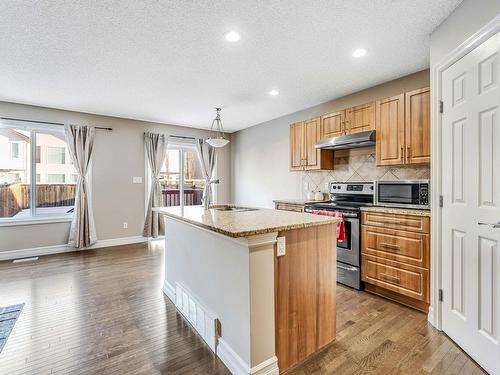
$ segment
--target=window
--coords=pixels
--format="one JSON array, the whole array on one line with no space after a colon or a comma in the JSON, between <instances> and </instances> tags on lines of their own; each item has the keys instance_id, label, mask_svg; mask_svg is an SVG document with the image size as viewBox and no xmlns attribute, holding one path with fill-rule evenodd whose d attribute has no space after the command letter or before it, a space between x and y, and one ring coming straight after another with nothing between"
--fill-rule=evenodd
<instances>
[{"instance_id":1,"label":"window","mask_svg":"<svg viewBox=\"0 0 500 375\"><path fill-rule=\"evenodd\" d=\"M11 143L11 158L16 159L18 159L20 157L19 152L19 143Z\"/></svg>"},{"instance_id":2,"label":"window","mask_svg":"<svg viewBox=\"0 0 500 375\"><path fill-rule=\"evenodd\" d=\"M70 216L74 205L76 185L69 181L72 175L77 173L74 166L66 163L66 145L63 128L58 126L51 126L44 124L25 123L21 121L0 120L0 222L34 218ZM41 157L42 150L47 152L47 156ZM12 158L15 154L19 158Z\"/></svg>"},{"instance_id":3,"label":"window","mask_svg":"<svg viewBox=\"0 0 500 375\"><path fill-rule=\"evenodd\" d=\"M41 148L40 146L36 146L35 159L35 163L40 163L41 161Z\"/></svg>"},{"instance_id":4,"label":"window","mask_svg":"<svg viewBox=\"0 0 500 375\"><path fill-rule=\"evenodd\" d=\"M65 148L63 147L56 147L51 146L47 147L47 163L50 164L65 164Z\"/></svg>"},{"instance_id":5,"label":"window","mask_svg":"<svg viewBox=\"0 0 500 375\"><path fill-rule=\"evenodd\" d=\"M182 144L176 145L175 143L167 150L167 158L160 172L160 182L162 186L162 196L163 200L162 205L166 206L187 205L201 205L204 186L205 182L201 169L201 165L195 148L193 144Z\"/></svg>"},{"instance_id":6,"label":"window","mask_svg":"<svg viewBox=\"0 0 500 375\"><path fill-rule=\"evenodd\" d=\"M47 177L47 181L48 183L57 184L61 184L65 182L65 175L63 174L48 174Z\"/></svg>"}]
</instances>

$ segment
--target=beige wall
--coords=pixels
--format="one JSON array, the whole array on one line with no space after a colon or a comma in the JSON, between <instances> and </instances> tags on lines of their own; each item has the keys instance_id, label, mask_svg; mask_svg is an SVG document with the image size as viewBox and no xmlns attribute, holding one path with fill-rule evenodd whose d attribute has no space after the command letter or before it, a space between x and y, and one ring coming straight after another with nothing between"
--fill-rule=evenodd
<instances>
[{"instance_id":1,"label":"beige wall","mask_svg":"<svg viewBox=\"0 0 500 375\"><path fill-rule=\"evenodd\" d=\"M449 53L477 31L492 19L500 14L500 0L464 0L452 13L431 35L430 52L431 68L436 65Z\"/></svg>"},{"instance_id":2,"label":"beige wall","mask_svg":"<svg viewBox=\"0 0 500 375\"><path fill-rule=\"evenodd\" d=\"M240 204L268 207L273 207L272 199L302 198L304 189L303 172L289 172L289 124L373 100L397 94L406 91L430 85L429 70L425 70L338 99L248 128L233 134L233 142L231 152L232 174L231 192L233 202Z\"/></svg>"},{"instance_id":3,"label":"beige wall","mask_svg":"<svg viewBox=\"0 0 500 375\"><path fill-rule=\"evenodd\" d=\"M143 134L146 130L170 134L203 137L207 137L207 131L183 127L103 116L17 104L0 102L0 116L45 121L112 127L113 131L98 131L96 136L92 176L94 212L98 238L101 240L137 236L141 236L145 207L145 185L146 167ZM66 244L70 223L56 223L16 226L0 226L0 251ZM218 155L219 165L217 170L222 184L218 187L217 198L218 202L229 202L230 174L230 143ZM132 184L132 176L143 176L143 184ZM123 222L128 222L128 229L122 229Z\"/></svg>"}]
</instances>

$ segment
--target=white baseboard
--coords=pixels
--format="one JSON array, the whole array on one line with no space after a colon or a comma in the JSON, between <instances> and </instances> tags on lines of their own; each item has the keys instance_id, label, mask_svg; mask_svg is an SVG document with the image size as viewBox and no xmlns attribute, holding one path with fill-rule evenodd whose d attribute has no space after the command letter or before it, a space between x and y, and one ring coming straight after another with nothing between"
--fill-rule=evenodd
<instances>
[{"instance_id":1,"label":"white baseboard","mask_svg":"<svg viewBox=\"0 0 500 375\"><path fill-rule=\"evenodd\" d=\"M253 375L279 375L278 361L276 356L274 356L250 369L250 374Z\"/></svg>"},{"instance_id":2,"label":"white baseboard","mask_svg":"<svg viewBox=\"0 0 500 375\"><path fill-rule=\"evenodd\" d=\"M117 238L113 239L99 240L93 245L84 249L76 249L66 244L33 248L13 250L4 251L0 252L0 261L10 260L47 255L77 251L82 251L92 249L123 245L146 242L149 240L145 237L139 236L130 236L132 237Z\"/></svg>"},{"instance_id":3,"label":"white baseboard","mask_svg":"<svg viewBox=\"0 0 500 375\"><path fill-rule=\"evenodd\" d=\"M435 320L434 311L433 306L430 306L428 312L428 321L432 326L436 327Z\"/></svg>"},{"instance_id":4,"label":"white baseboard","mask_svg":"<svg viewBox=\"0 0 500 375\"><path fill-rule=\"evenodd\" d=\"M218 318L208 307L204 306L190 290L181 284L176 282L175 287L175 305L177 309L187 320L190 324L206 343L213 352L216 353ZM168 283L166 288L169 288Z\"/></svg>"},{"instance_id":5,"label":"white baseboard","mask_svg":"<svg viewBox=\"0 0 500 375\"><path fill-rule=\"evenodd\" d=\"M279 373L277 357L274 356L263 362L251 368L249 366L222 338L219 338L217 346L217 355L230 371L234 375L278 375Z\"/></svg>"},{"instance_id":6,"label":"white baseboard","mask_svg":"<svg viewBox=\"0 0 500 375\"><path fill-rule=\"evenodd\" d=\"M216 353L217 355L226 366L233 375L244 375L250 374L250 367L222 338L219 338L218 341Z\"/></svg>"},{"instance_id":7,"label":"white baseboard","mask_svg":"<svg viewBox=\"0 0 500 375\"><path fill-rule=\"evenodd\" d=\"M176 292L174 287L166 280L164 280L163 289L164 294L171 300L174 304L175 306L176 300Z\"/></svg>"}]
</instances>

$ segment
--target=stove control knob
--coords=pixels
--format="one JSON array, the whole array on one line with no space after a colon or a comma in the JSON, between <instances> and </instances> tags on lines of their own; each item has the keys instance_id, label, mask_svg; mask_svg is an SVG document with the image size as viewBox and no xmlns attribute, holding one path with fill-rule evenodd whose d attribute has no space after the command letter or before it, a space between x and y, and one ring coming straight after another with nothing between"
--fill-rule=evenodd
<instances>
[{"instance_id":1,"label":"stove control knob","mask_svg":"<svg viewBox=\"0 0 500 375\"><path fill-rule=\"evenodd\" d=\"M370 186L370 190L373 190L375 188L372 186Z\"/></svg>"}]
</instances>

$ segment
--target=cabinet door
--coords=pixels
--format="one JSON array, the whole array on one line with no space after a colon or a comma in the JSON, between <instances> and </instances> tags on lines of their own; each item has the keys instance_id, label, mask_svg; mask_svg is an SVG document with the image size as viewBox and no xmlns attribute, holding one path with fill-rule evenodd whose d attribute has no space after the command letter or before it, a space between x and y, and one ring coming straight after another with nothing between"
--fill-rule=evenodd
<instances>
[{"instance_id":1,"label":"cabinet door","mask_svg":"<svg viewBox=\"0 0 500 375\"><path fill-rule=\"evenodd\" d=\"M320 119L321 118L317 117L304 122L305 146L304 150L306 165L306 169L313 169L320 168L320 150L315 148L316 143L320 140Z\"/></svg>"},{"instance_id":2,"label":"cabinet door","mask_svg":"<svg viewBox=\"0 0 500 375\"><path fill-rule=\"evenodd\" d=\"M340 136L345 134L344 130L345 122L345 111L341 111L333 113L321 117L321 121L320 138L328 138L333 137Z\"/></svg>"},{"instance_id":3,"label":"cabinet door","mask_svg":"<svg viewBox=\"0 0 500 375\"><path fill-rule=\"evenodd\" d=\"M405 160L404 139L404 94L399 95L376 101L376 157L377 165L399 165L404 164Z\"/></svg>"},{"instance_id":4,"label":"cabinet door","mask_svg":"<svg viewBox=\"0 0 500 375\"><path fill-rule=\"evenodd\" d=\"M304 126L303 122L298 122L290 125L290 170L301 170L304 166Z\"/></svg>"},{"instance_id":5,"label":"cabinet door","mask_svg":"<svg viewBox=\"0 0 500 375\"><path fill-rule=\"evenodd\" d=\"M431 148L430 135L430 88L424 88L405 93L406 102L405 107L406 159L406 164L415 164L430 163L430 152Z\"/></svg>"},{"instance_id":6,"label":"cabinet door","mask_svg":"<svg viewBox=\"0 0 500 375\"><path fill-rule=\"evenodd\" d=\"M346 128L348 134L353 133L375 129L375 102L370 102L350 108L346 110Z\"/></svg>"}]
</instances>

